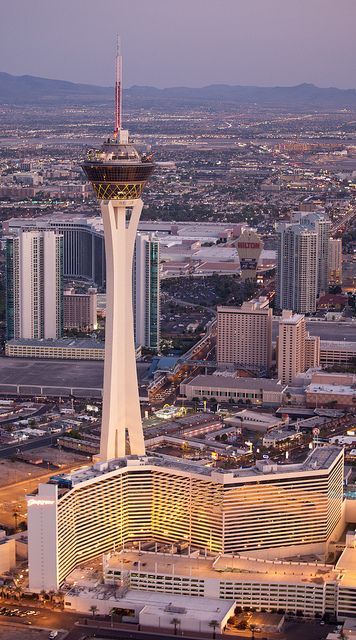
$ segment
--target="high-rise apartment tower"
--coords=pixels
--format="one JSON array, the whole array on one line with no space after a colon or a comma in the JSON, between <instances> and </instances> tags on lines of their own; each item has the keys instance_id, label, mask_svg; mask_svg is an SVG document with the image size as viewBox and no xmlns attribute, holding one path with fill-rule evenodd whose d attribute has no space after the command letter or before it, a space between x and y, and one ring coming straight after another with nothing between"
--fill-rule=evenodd
<instances>
[{"instance_id":1,"label":"high-rise apartment tower","mask_svg":"<svg viewBox=\"0 0 356 640\"><path fill-rule=\"evenodd\" d=\"M277 273L276 280L277 290L276 302L279 309L289 309L299 313L314 313L316 308L318 273L318 235L315 229L308 228L301 224L280 223L277 227L278 236L277 255Z\"/></svg>"},{"instance_id":2,"label":"high-rise apartment tower","mask_svg":"<svg viewBox=\"0 0 356 640\"><path fill-rule=\"evenodd\" d=\"M32 339L45 338L57 338L61 336L63 327L63 309L62 300L63 278L63 239L61 235L51 231L22 231L17 235L6 238L6 315L7 339L16 338Z\"/></svg>"},{"instance_id":3,"label":"high-rise apartment tower","mask_svg":"<svg viewBox=\"0 0 356 640\"><path fill-rule=\"evenodd\" d=\"M329 260L329 241L331 222L323 212L315 211L310 213L298 212L294 214L293 219L302 224L305 228L316 231L317 235L317 297L323 292L328 292Z\"/></svg>"}]
</instances>

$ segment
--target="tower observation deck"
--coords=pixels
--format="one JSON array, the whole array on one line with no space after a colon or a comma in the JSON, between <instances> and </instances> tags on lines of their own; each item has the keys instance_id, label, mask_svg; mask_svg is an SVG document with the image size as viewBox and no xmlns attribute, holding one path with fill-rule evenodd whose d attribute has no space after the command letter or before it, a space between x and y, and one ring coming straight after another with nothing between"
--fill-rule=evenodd
<instances>
[{"instance_id":1,"label":"tower observation deck","mask_svg":"<svg viewBox=\"0 0 356 640\"><path fill-rule=\"evenodd\" d=\"M150 153L141 153L129 142L128 131L121 129L122 80L121 75L122 62L120 49L118 45L116 65L115 104L115 123L113 137L106 140L99 149L93 149L89 151L82 167L100 203L103 221L106 252L107 298L105 352L100 460L104 461L124 456L126 452L126 431L128 432L131 454L142 455L145 451L137 382L132 305L132 265L135 239L139 220L143 205L141 195L146 182L155 168Z\"/></svg>"}]
</instances>

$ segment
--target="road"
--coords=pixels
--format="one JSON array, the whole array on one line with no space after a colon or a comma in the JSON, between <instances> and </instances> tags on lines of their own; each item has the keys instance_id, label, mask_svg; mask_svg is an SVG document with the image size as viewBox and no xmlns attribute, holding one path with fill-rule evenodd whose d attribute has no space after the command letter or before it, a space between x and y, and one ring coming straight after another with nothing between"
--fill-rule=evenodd
<instances>
[{"instance_id":1,"label":"road","mask_svg":"<svg viewBox=\"0 0 356 640\"><path fill-rule=\"evenodd\" d=\"M66 611L62 611L58 609L50 609L45 606L39 607L37 602L29 601L29 603L25 605L22 603L17 603L14 605L8 604L8 600L0 599L1 606L4 606L11 609L17 608L24 611L28 610L32 610L36 611L36 615L27 618L0 616L0 629L3 623L5 629L5 624L10 622L23 623L25 619L30 621L32 626L42 627L44 628L56 630L64 629L69 630L73 629L76 622L84 619L83 615ZM28 627L24 623L24 637ZM2 638L2 632L0 631L0 638Z\"/></svg>"},{"instance_id":2,"label":"road","mask_svg":"<svg viewBox=\"0 0 356 640\"><path fill-rule=\"evenodd\" d=\"M29 494L38 488L39 483L46 483L51 476L56 474L54 470L45 471L40 475L34 475L33 478L30 471L28 478L0 488L0 525L10 527L14 527L14 518L13 514L15 511L19 514L18 518L19 522L26 519L27 508L25 496ZM81 466L77 461L75 464L65 466L60 469L61 473L65 473ZM16 480L16 468L14 465L13 476Z\"/></svg>"}]
</instances>

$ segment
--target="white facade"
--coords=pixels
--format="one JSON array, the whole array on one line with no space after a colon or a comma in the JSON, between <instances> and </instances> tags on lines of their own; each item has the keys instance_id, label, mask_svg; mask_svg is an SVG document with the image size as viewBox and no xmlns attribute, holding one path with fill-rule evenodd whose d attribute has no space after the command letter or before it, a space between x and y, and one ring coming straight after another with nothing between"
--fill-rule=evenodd
<instances>
[{"instance_id":1,"label":"white facade","mask_svg":"<svg viewBox=\"0 0 356 640\"><path fill-rule=\"evenodd\" d=\"M57 552L59 540L58 535L57 503L58 497L58 486L50 484L42 484L38 495L31 496L27 496L28 523L28 564L31 588L35 591L40 591L44 588L48 590L56 590L59 578L58 571L58 557Z\"/></svg>"},{"instance_id":2,"label":"white facade","mask_svg":"<svg viewBox=\"0 0 356 640\"><path fill-rule=\"evenodd\" d=\"M318 234L314 229L306 227L300 224L280 223L277 227L278 234L277 259L276 294L277 306L281 309L289 309L298 313L312 313L316 311L316 305L318 282Z\"/></svg>"},{"instance_id":3,"label":"white facade","mask_svg":"<svg viewBox=\"0 0 356 640\"><path fill-rule=\"evenodd\" d=\"M143 455L145 451L138 390L134 335L132 292L132 268L134 247L138 223L143 205L141 198L133 200L101 200L101 211L103 219L106 251L107 297L105 353L100 458L104 461L124 456L126 452L126 429L129 435L131 454Z\"/></svg>"},{"instance_id":4,"label":"white facade","mask_svg":"<svg viewBox=\"0 0 356 640\"><path fill-rule=\"evenodd\" d=\"M317 297L323 292L328 292L329 270L329 239L331 224L331 222L324 213L315 211L313 212L299 212L294 214L293 218L301 223L308 229L314 230L317 234Z\"/></svg>"},{"instance_id":5,"label":"white facade","mask_svg":"<svg viewBox=\"0 0 356 640\"><path fill-rule=\"evenodd\" d=\"M18 236L6 239L7 249L7 323L8 337L31 339L42 338L57 338L61 336L63 324L62 297L62 276L63 270L62 247L62 236L52 231L22 231Z\"/></svg>"}]
</instances>

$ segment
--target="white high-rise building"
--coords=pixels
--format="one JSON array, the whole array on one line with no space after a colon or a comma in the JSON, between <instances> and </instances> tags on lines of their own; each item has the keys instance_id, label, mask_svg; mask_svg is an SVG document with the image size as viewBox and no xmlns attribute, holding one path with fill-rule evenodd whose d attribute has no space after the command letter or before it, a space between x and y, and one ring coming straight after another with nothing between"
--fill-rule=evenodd
<instances>
[{"instance_id":1,"label":"white high-rise building","mask_svg":"<svg viewBox=\"0 0 356 640\"><path fill-rule=\"evenodd\" d=\"M318 233L313 228L308 228L301 224L280 223L277 227L278 236L277 255L276 297L277 305L280 309L289 309L299 313L314 313L316 308L318 273Z\"/></svg>"},{"instance_id":2,"label":"white high-rise building","mask_svg":"<svg viewBox=\"0 0 356 640\"><path fill-rule=\"evenodd\" d=\"M145 234L137 233L134 254L133 277L133 302L134 330L136 345L144 346L155 350L159 350L160 337L160 272L159 268L160 256L160 246L158 241L153 234Z\"/></svg>"},{"instance_id":3,"label":"white high-rise building","mask_svg":"<svg viewBox=\"0 0 356 640\"><path fill-rule=\"evenodd\" d=\"M7 320L7 338L37 339L42 338L57 338L61 336L63 327L63 312L62 299L63 277L63 239L61 235L51 231L33 231L21 231L18 235L6 238L6 280L7 302L6 306Z\"/></svg>"},{"instance_id":4,"label":"white high-rise building","mask_svg":"<svg viewBox=\"0 0 356 640\"><path fill-rule=\"evenodd\" d=\"M317 297L323 292L328 292L329 262L329 241L331 222L323 212L314 211L309 213L299 212L293 215L293 219L307 228L316 231L317 235Z\"/></svg>"},{"instance_id":5,"label":"white high-rise building","mask_svg":"<svg viewBox=\"0 0 356 640\"><path fill-rule=\"evenodd\" d=\"M330 237L329 242L329 284L342 284L342 240L339 238L335 239Z\"/></svg>"}]
</instances>

